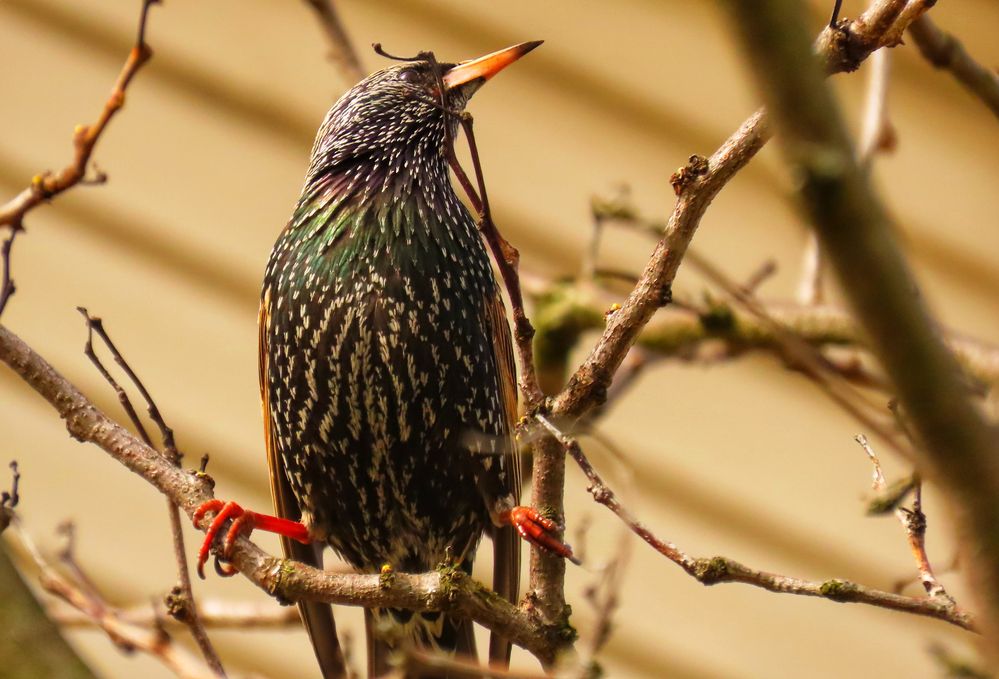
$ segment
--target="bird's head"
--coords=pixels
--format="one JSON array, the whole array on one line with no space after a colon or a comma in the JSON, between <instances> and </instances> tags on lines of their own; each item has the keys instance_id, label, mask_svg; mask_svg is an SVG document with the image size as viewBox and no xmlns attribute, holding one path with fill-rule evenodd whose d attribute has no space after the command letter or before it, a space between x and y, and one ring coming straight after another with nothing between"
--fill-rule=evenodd
<instances>
[{"instance_id":1,"label":"bird's head","mask_svg":"<svg viewBox=\"0 0 999 679\"><path fill-rule=\"evenodd\" d=\"M360 165L378 165L391 172L445 157L447 140L453 137L458 121L454 114L463 110L469 98L488 80L501 70L540 45L542 40L522 43L472 60L456 63L437 63L432 57L426 56L387 67L370 75L344 94L330 109L317 136L312 156L310 176Z\"/></svg>"}]
</instances>

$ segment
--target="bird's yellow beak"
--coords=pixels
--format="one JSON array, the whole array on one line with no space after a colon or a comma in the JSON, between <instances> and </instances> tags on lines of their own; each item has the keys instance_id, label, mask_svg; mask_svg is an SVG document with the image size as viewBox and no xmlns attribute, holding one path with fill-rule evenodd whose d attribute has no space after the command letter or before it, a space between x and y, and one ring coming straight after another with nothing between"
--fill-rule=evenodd
<instances>
[{"instance_id":1,"label":"bird's yellow beak","mask_svg":"<svg viewBox=\"0 0 999 679\"><path fill-rule=\"evenodd\" d=\"M473 60L462 62L453 67L443 75L443 82L446 90L450 90L478 79L487 80L506 67L543 43L541 40L521 43L486 55Z\"/></svg>"}]
</instances>

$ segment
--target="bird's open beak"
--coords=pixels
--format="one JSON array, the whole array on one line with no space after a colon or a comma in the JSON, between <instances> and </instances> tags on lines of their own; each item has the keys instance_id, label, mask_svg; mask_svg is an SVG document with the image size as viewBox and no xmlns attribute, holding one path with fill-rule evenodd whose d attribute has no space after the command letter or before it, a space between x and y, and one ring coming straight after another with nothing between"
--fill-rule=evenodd
<instances>
[{"instance_id":1,"label":"bird's open beak","mask_svg":"<svg viewBox=\"0 0 999 679\"><path fill-rule=\"evenodd\" d=\"M443 82L446 90L450 90L478 79L487 80L506 67L543 43L543 41L531 41L518 44L486 55L473 60L462 62L453 67L443 75Z\"/></svg>"}]
</instances>

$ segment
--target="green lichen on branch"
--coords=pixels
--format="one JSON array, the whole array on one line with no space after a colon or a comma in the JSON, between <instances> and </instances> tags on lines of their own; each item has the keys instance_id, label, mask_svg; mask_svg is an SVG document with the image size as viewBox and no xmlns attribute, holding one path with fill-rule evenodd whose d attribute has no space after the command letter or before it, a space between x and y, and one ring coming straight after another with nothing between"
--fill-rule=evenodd
<instances>
[{"instance_id":1,"label":"green lichen on branch","mask_svg":"<svg viewBox=\"0 0 999 679\"><path fill-rule=\"evenodd\" d=\"M888 514L896 510L918 483L914 474L904 478L895 481L884 490L877 494L868 504L866 514L872 516Z\"/></svg>"},{"instance_id":2,"label":"green lichen on branch","mask_svg":"<svg viewBox=\"0 0 999 679\"><path fill-rule=\"evenodd\" d=\"M692 570L694 577L700 582L705 585L713 585L727 580L729 573L729 560L723 557L718 556L711 558L698 559L695 563Z\"/></svg>"},{"instance_id":3,"label":"green lichen on branch","mask_svg":"<svg viewBox=\"0 0 999 679\"><path fill-rule=\"evenodd\" d=\"M819 589L821 595L826 598L835 601L844 602L853 600L858 590L857 584L848 581L836 579L831 579L822 583Z\"/></svg>"}]
</instances>

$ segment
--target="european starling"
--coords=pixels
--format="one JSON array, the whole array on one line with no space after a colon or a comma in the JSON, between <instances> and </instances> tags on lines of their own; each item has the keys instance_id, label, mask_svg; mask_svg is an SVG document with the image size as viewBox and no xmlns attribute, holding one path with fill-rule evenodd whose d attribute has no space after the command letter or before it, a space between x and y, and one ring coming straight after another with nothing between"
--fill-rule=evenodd
<instances>
[{"instance_id":1,"label":"european starling","mask_svg":"<svg viewBox=\"0 0 999 679\"><path fill-rule=\"evenodd\" d=\"M448 560L469 572L482 532L491 532L494 544L494 589L512 602L518 595L520 545L516 534L569 558L572 552L555 537L556 526L532 509L519 506L520 470L512 438L517 398L512 342L501 294L476 224L452 188L448 167L449 148L457 129L457 113L487 79L540 44L531 41L460 64L438 64L429 56L379 70L348 91L329 111L317 135L302 195L291 219L274 246L265 273L259 319L260 377L272 491L278 517L257 514L217 500L200 508L196 522L208 511L217 511L198 562L201 567L216 533L232 518L224 552L239 533L255 528L280 532L287 556L318 566L327 544L360 572L374 573L386 566L405 572L428 572ZM370 675L385 673L389 642L379 638L376 627L387 626L420 645L475 655L471 623L437 613L367 611ZM341 676L344 667L329 606L304 602L300 608L325 676ZM489 655L494 662L508 662L509 643L493 638Z\"/></svg>"}]
</instances>

